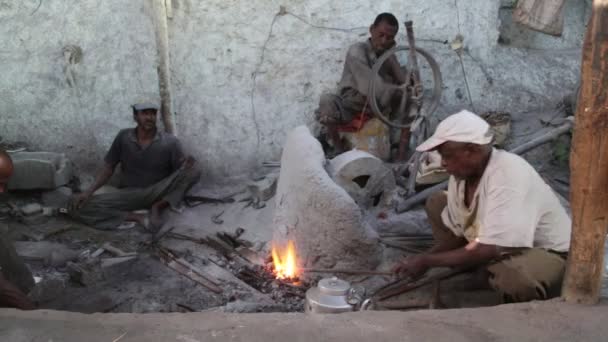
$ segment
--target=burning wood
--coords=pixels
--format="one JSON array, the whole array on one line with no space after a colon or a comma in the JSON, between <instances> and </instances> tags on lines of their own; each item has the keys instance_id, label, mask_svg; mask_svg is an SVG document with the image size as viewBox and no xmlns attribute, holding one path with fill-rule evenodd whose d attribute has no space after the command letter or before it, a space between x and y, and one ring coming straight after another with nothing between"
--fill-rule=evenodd
<instances>
[{"instance_id":1,"label":"burning wood","mask_svg":"<svg viewBox=\"0 0 608 342\"><path fill-rule=\"evenodd\" d=\"M272 250L272 256L274 267L274 273L278 279L288 280L293 279L297 279L298 274L297 270L296 259L296 253L295 244L293 240L288 241L286 249L281 254L277 247L273 245Z\"/></svg>"}]
</instances>

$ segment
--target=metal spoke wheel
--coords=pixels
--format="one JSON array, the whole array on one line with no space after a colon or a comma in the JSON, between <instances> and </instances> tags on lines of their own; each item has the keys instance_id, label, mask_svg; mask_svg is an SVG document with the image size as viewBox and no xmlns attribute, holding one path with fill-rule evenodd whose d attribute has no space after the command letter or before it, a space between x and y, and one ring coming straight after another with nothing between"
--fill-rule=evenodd
<instances>
[{"instance_id":1,"label":"metal spoke wheel","mask_svg":"<svg viewBox=\"0 0 608 342\"><path fill-rule=\"evenodd\" d=\"M442 87L442 78L439 66L435 59L426 51L419 48L415 48L417 56L421 56L429 67L432 73L432 85L430 94L424 92L423 82L420 82L417 87L412 86L410 80L413 75L420 75L420 69L417 64L412 58L408 58L406 66L406 83L399 85L387 85L390 90L400 90L402 95L399 106L396 112L402 114L409 115L409 113L403 113L409 104L416 102L420 109L416 116L423 118L428 118L434 113L438 106L441 97ZM402 51L406 51L409 57L411 48L407 46L397 46L384 53L377 61L372 68L372 75L369 86L369 104L374 114L383 122L387 125L393 128L408 128L413 125L419 124L421 120L415 120L411 123L405 123L390 117L390 113L383 113L379 106L376 94L376 79L378 79L380 69L387 60L392 56Z\"/></svg>"}]
</instances>

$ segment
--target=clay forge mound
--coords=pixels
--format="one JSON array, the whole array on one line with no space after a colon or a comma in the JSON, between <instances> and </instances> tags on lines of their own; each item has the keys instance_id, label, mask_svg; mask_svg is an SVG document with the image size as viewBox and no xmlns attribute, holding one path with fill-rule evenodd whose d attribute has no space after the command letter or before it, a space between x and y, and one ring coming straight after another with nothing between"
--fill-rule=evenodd
<instances>
[{"instance_id":1,"label":"clay forge mound","mask_svg":"<svg viewBox=\"0 0 608 342\"><path fill-rule=\"evenodd\" d=\"M290 242L295 243L297 268L337 268L374 269L381 261L382 252L377 233L365 222L363 210L347 192L344 188L334 182L326 169L326 159L320 143L314 138L306 127L300 126L290 133L284 146L281 162L281 171L275 198L275 212L273 220L273 244L279 256L283 254ZM301 274L300 278L306 279L308 274Z\"/></svg>"}]
</instances>

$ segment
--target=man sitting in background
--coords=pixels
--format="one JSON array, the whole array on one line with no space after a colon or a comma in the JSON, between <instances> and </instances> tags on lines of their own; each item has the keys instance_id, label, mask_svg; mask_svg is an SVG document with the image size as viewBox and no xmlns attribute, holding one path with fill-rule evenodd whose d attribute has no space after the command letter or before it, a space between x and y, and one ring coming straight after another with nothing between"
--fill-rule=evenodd
<instances>
[{"instance_id":1,"label":"man sitting in background","mask_svg":"<svg viewBox=\"0 0 608 342\"><path fill-rule=\"evenodd\" d=\"M339 83L337 94L322 94L316 114L319 121L326 129L327 137L340 153L342 149L337 129L339 125L347 124L354 119L356 115L365 112L371 112L369 101L368 89L372 75L372 67L380 56L385 52L395 46L395 40L399 27L398 21L392 13L383 13L378 15L369 30L371 36L365 41L356 43L349 47L345 60L342 77ZM379 78L376 82L376 93L379 103L380 109L384 110L390 107L392 99L397 93L386 86L405 83L405 74L401 68L395 56L386 61L380 69L378 73Z\"/></svg>"},{"instance_id":2,"label":"man sitting in background","mask_svg":"<svg viewBox=\"0 0 608 342\"><path fill-rule=\"evenodd\" d=\"M451 176L447 192L436 193L427 200L426 209L436 243L428 253L407 258L393 269L397 272L415 277L434 267L481 266L489 273L489 285L500 293L506 302L517 302L546 299L559 296L570 244L571 220L554 192L528 162L515 154L493 148L491 144L493 138L488 124L478 116L468 111L463 111L447 118L440 123L432 137L418 147L418 151L438 151L442 158L442 165Z\"/></svg>"},{"instance_id":3,"label":"man sitting in background","mask_svg":"<svg viewBox=\"0 0 608 342\"><path fill-rule=\"evenodd\" d=\"M184 195L200 179L200 173L194 166L193 158L184 156L180 142L175 136L158 130L157 125L158 106L146 103L133 106L133 117L137 124L137 128L125 129L119 132L106 155L104 167L99 173L93 185L86 191L74 197L68 212L72 217L96 228L106 230L115 229L126 221L137 222L147 228L149 224L155 229L160 228L162 211L169 206L177 208ZM121 189L115 192L94 195L96 190L106 184L113 174L117 164L121 164ZM141 209L150 209L149 217L133 212Z\"/></svg>"},{"instance_id":4,"label":"man sitting in background","mask_svg":"<svg viewBox=\"0 0 608 342\"><path fill-rule=\"evenodd\" d=\"M31 273L27 267L18 256L9 238L6 231L0 231L0 307L10 307L28 310L35 309L34 305L26 295L34 286L34 280ZM0 195L5 196L8 182L13 173L13 164L9 155L4 151L0 150Z\"/></svg>"}]
</instances>

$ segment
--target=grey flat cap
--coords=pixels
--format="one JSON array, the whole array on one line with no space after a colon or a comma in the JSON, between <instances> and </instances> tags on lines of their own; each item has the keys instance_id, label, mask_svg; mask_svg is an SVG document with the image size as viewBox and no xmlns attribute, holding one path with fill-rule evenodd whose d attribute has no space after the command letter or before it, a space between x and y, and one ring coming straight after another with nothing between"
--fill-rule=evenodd
<instances>
[{"instance_id":1,"label":"grey flat cap","mask_svg":"<svg viewBox=\"0 0 608 342\"><path fill-rule=\"evenodd\" d=\"M159 106L153 103L149 102L144 102L146 103L142 103L134 104L132 107L134 111L141 111L150 109L159 110Z\"/></svg>"}]
</instances>

